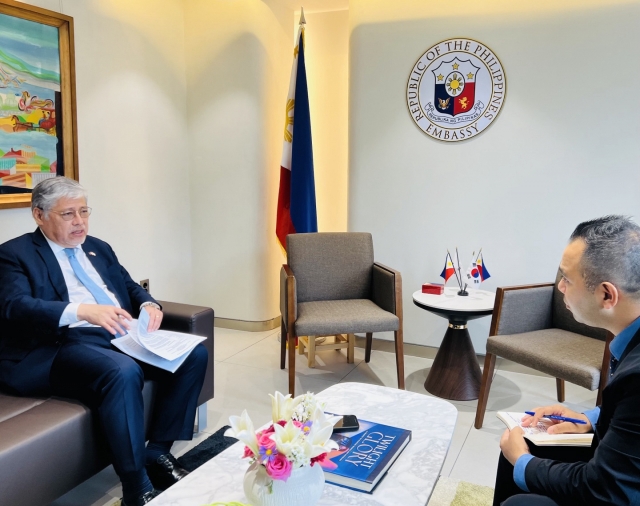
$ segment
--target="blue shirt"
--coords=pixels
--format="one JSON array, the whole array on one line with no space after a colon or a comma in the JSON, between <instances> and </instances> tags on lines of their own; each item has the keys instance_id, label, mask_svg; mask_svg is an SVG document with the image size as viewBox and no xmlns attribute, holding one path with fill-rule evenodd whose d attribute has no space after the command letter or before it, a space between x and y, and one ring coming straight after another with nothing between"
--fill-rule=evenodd
<instances>
[{"instance_id":1,"label":"blue shirt","mask_svg":"<svg viewBox=\"0 0 640 506\"><path fill-rule=\"evenodd\" d=\"M621 332L611 341L609 346L612 357L619 361L621 357L631 340L640 329L640 317L635 320L626 328ZM518 458L514 467L514 481L524 491L529 492L525 478L525 471L527 465L533 457L531 454L524 454ZM594 409L586 411L583 413L589 420L594 428L599 418L600 411L600 407L595 407Z\"/></svg>"}]
</instances>

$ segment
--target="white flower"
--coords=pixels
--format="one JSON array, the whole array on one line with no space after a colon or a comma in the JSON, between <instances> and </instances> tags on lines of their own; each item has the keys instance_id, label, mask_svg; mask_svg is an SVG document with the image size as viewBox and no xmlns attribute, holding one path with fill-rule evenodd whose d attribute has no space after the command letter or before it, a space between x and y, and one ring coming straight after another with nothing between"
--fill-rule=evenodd
<instances>
[{"instance_id":1,"label":"white flower","mask_svg":"<svg viewBox=\"0 0 640 506\"><path fill-rule=\"evenodd\" d=\"M284 427L277 424L274 425L274 434L270 437L276 444L277 451L289 457L294 446L299 446L303 443L304 437L303 431L294 425L293 421L289 420Z\"/></svg>"},{"instance_id":2,"label":"white flower","mask_svg":"<svg viewBox=\"0 0 640 506\"><path fill-rule=\"evenodd\" d=\"M225 432L226 436L234 437L243 442L246 446L250 448L253 454L257 456L259 452L258 443L254 426L246 410L243 411L240 417L236 416L230 416L229 420L232 427Z\"/></svg>"},{"instance_id":3,"label":"white flower","mask_svg":"<svg viewBox=\"0 0 640 506\"><path fill-rule=\"evenodd\" d=\"M312 424L305 441L311 447L306 450L310 455L310 459L328 451L338 449L337 443L331 439L333 429L333 425L329 422L320 408L318 408L314 414L315 421Z\"/></svg>"},{"instance_id":4,"label":"white flower","mask_svg":"<svg viewBox=\"0 0 640 506\"><path fill-rule=\"evenodd\" d=\"M324 408L324 403L319 402L313 394L309 392L301 396L301 401L296 408L293 414L293 419L303 422L313 420L313 415L318 407Z\"/></svg>"},{"instance_id":5,"label":"white flower","mask_svg":"<svg viewBox=\"0 0 640 506\"><path fill-rule=\"evenodd\" d=\"M302 400L302 395L292 399L290 394L283 396L280 392L276 391L274 396L269 394L272 400L272 420L274 424L281 420L290 420L295 409Z\"/></svg>"}]
</instances>

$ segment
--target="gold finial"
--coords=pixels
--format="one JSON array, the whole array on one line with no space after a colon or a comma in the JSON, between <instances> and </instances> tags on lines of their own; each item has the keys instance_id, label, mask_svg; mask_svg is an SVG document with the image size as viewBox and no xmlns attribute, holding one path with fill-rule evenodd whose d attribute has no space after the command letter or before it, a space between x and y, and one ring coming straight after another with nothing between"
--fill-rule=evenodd
<instances>
[{"instance_id":1,"label":"gold finial","mask_svg":"<svg viewBox=\"0 0 640 506\"><path fill-rule=\"evenodd\" d=\"M302 6L301 8L301 14L300 18L299 25L303 25L307 23L306 22L304 15L304 10Z\"/></svg>"}]
</instances>

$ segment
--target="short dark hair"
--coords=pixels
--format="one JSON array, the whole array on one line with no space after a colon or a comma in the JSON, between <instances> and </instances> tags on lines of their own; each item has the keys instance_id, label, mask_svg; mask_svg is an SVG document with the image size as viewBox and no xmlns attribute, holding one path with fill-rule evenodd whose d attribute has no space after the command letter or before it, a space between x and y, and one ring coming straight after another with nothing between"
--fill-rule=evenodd
<instances>
[{"instance_id":1,"label":"short dark hair","mask_svg":"<svg viewBox=\"0 0 640 506\"><path fill-rule=\"evenodd\" d=\"M577 226L571 236L570 241L581 239L587 244L581 261L582 273L586 285L589 290L593 291L597 285L605 281L610 282L623 291L634 298L640 298L640 227L627 216L615 215L610 215L583 222Z\"/></svg>"}]
</instances>

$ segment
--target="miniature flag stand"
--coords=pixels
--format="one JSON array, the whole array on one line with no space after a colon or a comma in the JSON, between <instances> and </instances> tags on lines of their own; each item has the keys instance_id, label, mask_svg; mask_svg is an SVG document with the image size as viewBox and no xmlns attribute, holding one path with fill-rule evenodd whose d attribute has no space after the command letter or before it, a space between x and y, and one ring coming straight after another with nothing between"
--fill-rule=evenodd
<instances>
[{"instance_id":1,"label":"miniature flag stand","mask_svg":"<svg viewBox=\"0 0 640 506\"><path fill-rule=\"evenodd\" d=\"M460 289L457 294L460 296L468 296L467 286L476 286L490 277L489 273L485 266L482 254L482 248L476 256L474 251L472 257L472 261L463 279L460 264L457 246L456 250L457 270L454 264L452 257L448 249L445 261L445 265L440 276L447 282L450 277L455 276ZM433 292L425 292L428 293L435 293ZM423 291L424 293L424 284Z\"/></svg>"}]
</instances>

